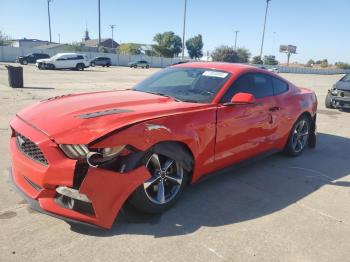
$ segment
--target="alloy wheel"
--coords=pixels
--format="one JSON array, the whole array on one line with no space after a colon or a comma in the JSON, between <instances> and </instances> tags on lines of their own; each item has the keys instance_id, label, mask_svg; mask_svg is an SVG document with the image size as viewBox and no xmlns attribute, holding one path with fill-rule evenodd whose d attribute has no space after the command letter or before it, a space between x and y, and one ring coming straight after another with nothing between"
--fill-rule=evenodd
<instances>
[{"instance_id":1,"label":"alloy wheel","mask_svg":"<svg viewBox=\"0 0 350 262\"><path fill-rule=\"evenodd\" d=\"M146 163L146 166L149 171L152 177L144 183L143 187L147 197L151 201L156 204L160 205L165 204L171 201L178 193L182 185L184 176L182 167L179 163L172 159L168 157L159 154L153 153Z\"/></svg>"},{"instance_id":2,"label":"alloy wheel","mask_svg":"<svg viewBox=\"0 0 350 262\"><path fill-rule=\"evenodd\" d=\"M295 127L293 132L292 139L292 144L293 150L297 153L301 152L304 148L307 143L309 134L309 125L308 121L304 120L299 121Z\"/></svg>"}]
</instances>

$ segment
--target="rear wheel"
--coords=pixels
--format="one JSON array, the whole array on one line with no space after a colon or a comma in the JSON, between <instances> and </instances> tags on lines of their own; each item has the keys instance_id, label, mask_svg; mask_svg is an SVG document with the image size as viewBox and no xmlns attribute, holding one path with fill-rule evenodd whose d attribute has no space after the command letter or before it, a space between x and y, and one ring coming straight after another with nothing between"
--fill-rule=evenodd
<instances>
[{"instance_id":1,"label":"rear wheel","mask_svg":"<svg viewBox=\"0 0 350 262\"><path fill-rule=\"evenodd\" d=\"M326 108L330 108L330 109L334 108L332 104L332 97L330 93L328 93L325 99L325 106Z\"/></svg>"},{"instance_id":2,"label":"rear wheel","mask_svg":"<svg viewBox=\"0 0 350 262\"><path fill-rule=\"evenodd\" d=\"M186 185L188 177L188 173L184 168L180 161L176 160L177 156L173 156L168 152L165 156L164 152L160 153L154 151L148 158L145 164L152 177L143 183L132 195L129 199L129 203L139 210L148 213L160 213L171 207L178 200Z\"/></svg>"},{"instance_id":3,"label":"rear wheel","mask_svg":"<svg viewBox=\"0 0 350 262\"><path fill-rule=\"evenodd\" d=\"M27 60L23 60L22 63L23 65L27 65L28 63L28 61Z\"/></svg>"},{"instance_id":4,"label":"rear wheel","mask_svg":"<svg viewBox=\"0 0 350 262\"><path fill-rule=\"evenodd\" d=\"M91 62L90 66L93 67L95 67L95 62Z\"/></svg>"},{"instance_id":5,"label":"rear wheel","mask_svg":"<svg viewBox=\"0 0 350 262\"><path fill-rule=\"evenodd\" d=\"M147 69L151 66L148 65L146 65L146 69Z\"/></svg>"},{"instance_id":6,"label":"rear wheel","mask_svg":"<svg viewBox=\"0 0 350 262\"><path fill-rule=\"evenodd\" d=\"M297 120L297 121L294 125L289 136L289 138L287 144L285 148L285 152L289 155L293 156L297 156L301 154L305 147L308 143L310 131L310 121L308 117L304 115Z\"/></svg>"},{"instance_id":7,"label":"rear wheel","mask_svg":"<svg viewBox=\"0 0 350 262\"><path fill-rule=\"evenodd\" d=\"M109 67L112 65L109 63L107 63L106 66Z\"/></svg>"}]
</instances>

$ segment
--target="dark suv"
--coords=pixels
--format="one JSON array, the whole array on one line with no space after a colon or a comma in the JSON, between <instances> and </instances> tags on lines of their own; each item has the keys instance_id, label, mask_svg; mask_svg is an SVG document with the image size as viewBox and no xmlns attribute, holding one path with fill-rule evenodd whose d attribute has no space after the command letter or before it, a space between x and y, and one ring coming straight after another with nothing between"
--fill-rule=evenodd
<instances>
[{"instance_id":1,"label":"dark suv","mask_svg":"<svg viewBox=\"0 0 350 262\"><path fill-rule=\"evenodd\" d=\"M16 62L21 64L23 65L27 65L29 63L37 63L35 62L39 59L44 59L49 58L51 57L47 54L43 53L32 53L25 56L20 56L16 58Z\"/></svg>"},{"instance_id":2,"label":"dark suv","mask_svg":"<svg viewBox=\"0 0 350 262\"><path fill-rule=\"evenodd\" d=\"M107 57L97 57L92 60L91 60L90 64L93 68L95 65L99 65L103 67L107 66L107 67L111 66L111 59Z\"/></svg>"},{"instance_id":3,"label":"dark suv","mask_svg":"<svg viewBox=\"0 0 350 262\"><path fill-rule=\"evenodd\" d=\"M347 74L342 78L329 90L325 100L325 104L326 108L350 108L350 74Z\"/></svg>"}]
</instances>

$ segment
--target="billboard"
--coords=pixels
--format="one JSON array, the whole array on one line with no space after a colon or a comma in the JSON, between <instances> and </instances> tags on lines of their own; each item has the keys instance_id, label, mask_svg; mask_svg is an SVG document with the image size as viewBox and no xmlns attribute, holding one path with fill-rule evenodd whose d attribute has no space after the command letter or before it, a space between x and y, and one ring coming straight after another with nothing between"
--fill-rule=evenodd
<instances>
[{"instance_id":1,"label":"billboard","mask_svg":"<svg viewBox=\"0 0 350 262\"><path fill-rule=\"evenodd\" d=\"M296 54L296 51L297 47L293 45L280 45L280 52L287 53L289 53Z\"/></svg>"}]
</instances>

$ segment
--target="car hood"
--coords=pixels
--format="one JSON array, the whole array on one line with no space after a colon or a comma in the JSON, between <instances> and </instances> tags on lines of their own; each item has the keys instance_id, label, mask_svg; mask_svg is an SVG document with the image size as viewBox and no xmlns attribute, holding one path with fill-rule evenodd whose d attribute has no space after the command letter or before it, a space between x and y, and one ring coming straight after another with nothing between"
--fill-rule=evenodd
<instances>
[{"instance_id":1,"label":"car hood","mask_svg":"<svg viewBox=\"0 0 350 262\"><path fill-rule=\"evenodd\" d=\"M59 96L51 98L37 103L19 112L17 116L28 124L40 130L56 142L60 144L87 144L117 129L139 122L151 119L208 107L208 104L177 102L171 98L130 90L124 91L109 91Z\"/></svg>"},{"instance_id":2,"label":"car hood","mask_svg":"<svg viewBox=\"0 0 350 262\"><path fill-rule=\"evenodd\" d=\"M350 91L350 82L338 81L335 86L336 89L345 90L346 90Z\"/></svg>"},{"instance_id":3,"label":"car hood","mask_svg":"<svg viewBox=\"0 0 350 262\"><path fill-rule=\"evenodd\" d=\"M36 62L48 62L53 61L49 58L44 58L46 59L37 59Z\"/></svg>"}]
</instances>

